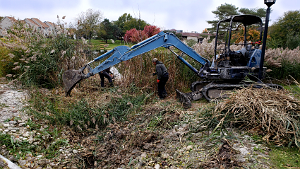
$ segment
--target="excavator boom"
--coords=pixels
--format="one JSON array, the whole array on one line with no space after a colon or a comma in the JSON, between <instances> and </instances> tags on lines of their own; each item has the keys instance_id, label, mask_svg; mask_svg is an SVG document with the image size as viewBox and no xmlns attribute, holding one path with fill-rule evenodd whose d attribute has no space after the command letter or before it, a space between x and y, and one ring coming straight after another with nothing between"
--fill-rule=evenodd
<instances>
[{"instance_id":1,"label":"excavator boom","mask_svg":"<svg viewBox=\"0 0 300 169\"><path fill-rule=\"evenodd\" d=\"M172 33L167 33L161 32L135 45L130 48L126 46L119 46L96 58L92 61L88 63L79 70L68 70L64 72L63 76L63 80L66 96L70 95L71 91L75 86L79 82L84 79L88 78L102 71L123 61L125 61L137 56L155 49L159 47L164 47L172 51L177 57L179 59L184 63L194 72L199 75L200 75L203 70L199 71L191 65L183 58L169 48L169 47L173 46L175 47L201 64L206 67L210 67L210 62L206 59L202 57L197 53L193 49L186 45ZM101 60L107 58L107 59L93 69L90 66L91 63ZM82 73L86 68L90 71L86 74Z\"/></svg>"}]
</instances>

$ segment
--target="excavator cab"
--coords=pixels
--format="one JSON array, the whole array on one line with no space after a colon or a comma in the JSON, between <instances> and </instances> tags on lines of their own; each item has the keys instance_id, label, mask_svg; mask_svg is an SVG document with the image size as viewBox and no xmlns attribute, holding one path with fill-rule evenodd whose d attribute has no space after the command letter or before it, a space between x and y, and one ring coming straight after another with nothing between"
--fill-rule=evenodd
<instances>
[{"instance_id":1,"label":"excavator cab","mask_svg":"<svg viewBox=\"0 0 300 169\"><path fill-rule=\"evenodd\" d=\"M262 20L258 16L252 15L235 15L223 20L219 21L217 25L217 29L215 41L214 57L214 61L213 66L215 67L244 66L252 68L252 67L259 68L259 55L255 54L261 43L262 37Z\"/></svg>"},{"instance_id":2,"label":"excavator cab","mask_svg":"<svg viewBox=\"0 0 300 169\"><path fill-rule=\"evenodd\" d=\"M195 100L195 95L198 98L203 97L208 100L227 97L226 92L253 85L253 83L245 83L244 79L247 77L253 81L251 82L258 82L263 85L259 76L261 68L263 73L262 79L265 77L266 67L260 67L261 65L262 50L260 49L263 29L262 26L262 20L258 16L252 15L234 15L218 22L217 27L215 41L214 57L210 69L218 73L211 77L212 73L207 74L204 80L194 82L191 86L191 93L186 94L190 100ZM282 88L281 86L273 84L267 84L265 85L274 88ZM255 87L262 87L262 85L255 85ZM200 90L202 94L198 94Z\"/></svg>"}]
</instances>

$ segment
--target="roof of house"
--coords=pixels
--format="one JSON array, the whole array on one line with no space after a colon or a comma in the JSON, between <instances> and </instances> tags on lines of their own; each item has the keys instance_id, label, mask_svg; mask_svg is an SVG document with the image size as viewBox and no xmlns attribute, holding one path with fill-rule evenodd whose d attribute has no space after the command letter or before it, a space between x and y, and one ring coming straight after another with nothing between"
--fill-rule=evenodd
<instances>
[{"instance_id":1,"label":"roof of house","mask_svg":"<svg viewBox=\"0 0 300 169\"><path fill-rule=\"evenodd\" d=\"M9 17L7 15L7 19L8 18L12 21L15 22L18 21L13 17Z\"/></svg>"},{"instance_id":2,"label":"roof of house","mask_svg":"<svg viewBox=\"0 0 300 169\"><path fill-rule=\"evenodd\" d=\"M37 18L31 18L31 20L32 20L42 27L44 28L48 28L49 26L46 24L42 22Z\"/></svg>"},{"instance_id":3,"label":"roof of house","mask_svg":"<svg viewBox=\"0 0 300 169\"><path fill-rule=\"evenodd\" d=\"M47 25L49 25L53 27L55 27L55 24L51 22L47 21L43 22Z\"/></svg>"},{"instance_id":4,"label":"roof of house","mask_svg":"<svg viewBox=\"0 0 300 169\"><path fill-rule=\"evenodd\" d=\"M38 24L33 21L33 20L29 18L25 18L25 22L28 21L29 23L29 24L37 26L40 26Z\"/></svg>"}]
</instances>

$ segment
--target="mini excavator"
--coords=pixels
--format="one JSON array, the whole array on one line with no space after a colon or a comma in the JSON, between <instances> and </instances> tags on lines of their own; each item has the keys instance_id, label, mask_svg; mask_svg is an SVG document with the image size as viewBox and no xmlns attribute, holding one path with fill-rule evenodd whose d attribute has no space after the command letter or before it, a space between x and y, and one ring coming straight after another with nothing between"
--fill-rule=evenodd
<instances>
[{"instance_id":1,"label":"mini excavator","mask_svg":"<svg viewBox=\"0 0 300 169\"><path fill-rule=\"evenodd\" d=\"M276 84L266 84L261 81L265 77L266 67L263 67L263 61L264 51L260 49L260 45L266 46L265 41L261 44L263 30L262 29L262 20L258 16L252 15L235 15L223 20L219 21L217 25L217 30L215 39L214 58L212 62L202 57L179 39L172 33L161 32L131 47L125 46L119 46L96 58L88 63L78 70L68 70L63 73L63 80L66 96L70 95L71 91L77 83L123 61L125 61L155 49L159 47L163 47L169 50L181 61L197 75L201 80L191 84L191 93L183 93L176 89L177 96L185 108L191 107L191 101L203 98L209 100L223 98L228 96L227 92L238 89L250 86L253 86L257 88L266 87L277 89L281 89L282 87ZM247 40L247 31L250 26L259 27L260 32L259 41L254 44ZM232 39L232 31L234 30L234 26L243 27L243 43L235 44ZM202 65L199 70L192 66L188 61L184 59L183 55L186 55ZM233 44L242 46L241 50L234 51L230 48ZM93 69L89 64L105 59L105 60ZM243 81L247 77L256 81L256 84L250 83ZM183 53L179 54L173 50L172 46L178 49L178 51ZM225 30L219 26L222 25L227 25ZM88 69L88 73L84 74L84 69ZM221 45L222 47L217 47Z\"/></svg>"}]
</instances>

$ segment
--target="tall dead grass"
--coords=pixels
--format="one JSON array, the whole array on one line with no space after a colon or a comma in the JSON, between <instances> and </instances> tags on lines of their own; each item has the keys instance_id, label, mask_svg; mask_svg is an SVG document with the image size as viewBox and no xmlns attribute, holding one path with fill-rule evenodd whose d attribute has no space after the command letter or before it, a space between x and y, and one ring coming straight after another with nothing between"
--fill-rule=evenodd
<instances>
[{"instance_id":1,"label":"tall dead grass","mask_svg":"<svg viewBox=\"0 0 300 169\"><path fill-rule=\"evenodd\" d=\"M152 62L152 58L158 58L158 60L163 62L168 70L169 76L169 80L166 85L167 92L170 94L177 89L183 89L189 86L192 83L188 80L193 76L197 77L193 72L189 71L187 67L177 59L175 55L168 50L164 48L159 48L141 55L131 59L127 61L122 62L116 66L116 67L122 75L122 79L120 85L124 87L131 86L129 85L134 85L141 88L145 91L151 92L156 91L157 85L156 81L157 77L152 75L155 71L155 67Z\"/></svg>"},{"instance_id":2,"label":"tall dead grass","mask_svg":"<svg viewBox=\"0 0 300 169\"><path fill-rule=\"evenodd\" d=\"M300 62L300 50L299 45L298 47L292 50L288 49L289 48L284 49L282 48L270 49L266 50L265 57L266 62L270 65L280 67L282 66L282 62L285 61L286 61L292 64L299 64Z\"/></svg>"}]
</instances>

